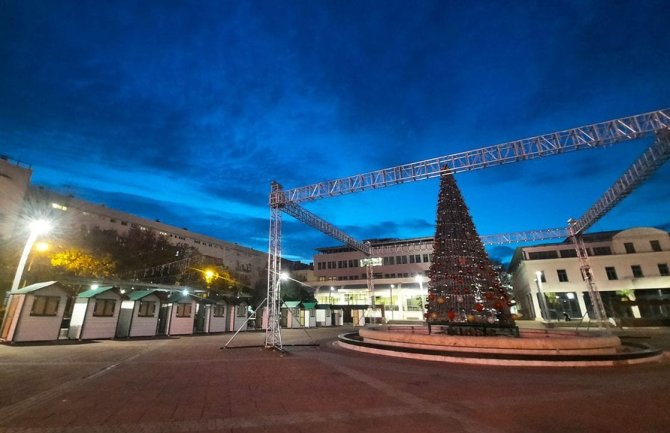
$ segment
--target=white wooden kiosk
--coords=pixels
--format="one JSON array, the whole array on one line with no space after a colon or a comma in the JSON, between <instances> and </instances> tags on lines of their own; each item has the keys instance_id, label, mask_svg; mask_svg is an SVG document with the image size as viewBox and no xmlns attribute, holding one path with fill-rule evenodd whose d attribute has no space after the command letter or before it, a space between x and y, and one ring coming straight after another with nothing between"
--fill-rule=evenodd
<instances>
[{"instance_id":1,"label":"white wooden kiosk","mask_svg":"<svg viewBox=\"0 0 670 433\"><path fill-rule=\"evenodd\" d=\"M88 290L77 295L73 308L68 335L70 339L86 340L91 339L110 339L115 337L121 302L123 298L118 288L111 286L103 286Z\"/></svg>"},{"instance_id":2,"label":"white wooden kiosk","mask_svg":"<svg viewBox=\"0 0 670 433\"><path fill-rule=\"evenodd\" d=\"M35 284L10 292L6 315L1 329L0 340L8 342L21 342L58 340L60 329L66 306L68 295L66 287L55 281L50 281Z\"/></svg>"},{"instance_id":3,"label":"white wooden kiosk","mask_svg":"<svg viewBox=\"0 0 670 433\"><path fill-rule=\"evenodd\" d=\"M166 305L168 309L167 314L168 322L166 325L166 335L190 335L194 333L195 317L199 298L191 294L184 294L180 292L174 292L167 300Z\"/></svg>"},{"instance_id":4,"label":"white wooden kiosk","mask_svg":"<svg viewBox=\"0 0 670 433\"><path fill-rule=\"evenodd\" d=\"M304 326L301 323L301 309L300 307L301 301L285 301L282 303L281 314L281 326L287 328L300 328Z\"/></svg>"},{"instance_id":5,"label":"white wooden kiosk","mask_svg":"<svg viewBox=\"0 0 670 433\"><path fill-rule=\"evenodd\" d=\"M229 331L228 326L229 304L224 300L216 300L211 306L209 310L210 315L209 324L209 332L212 333L224 332Z\"/></svg>"},{"instance_id":6,"label":"white wooden kiosk","mask_svg":"<svg viewBox=\"0 0 670 433\"><path fill-rule=\"evenodd\" d=\"M127 300L122 301L120 314L116 330L116 337L122 338L131 337L146 337L155 336L157 332L158 322L158 318L161 302L165 297L164 292L156 289L150 289L148 290L138 290L130 293Z\"/></svg>"},{"instance_id":7,"label":"white wooden kiosk","mask_svg":"<svg viewBox=\"0 0 670 433\"><path fill-rule=\"evenodd\" d=\"M248 318L251 313L249 310L249 304L245 301L237 299L238 304L230 304L229 309L229 319L228 317L229 329L231 331L236 331L241 330L245 331L249 328L248 323Z\"/></svg>"}]
</instances>

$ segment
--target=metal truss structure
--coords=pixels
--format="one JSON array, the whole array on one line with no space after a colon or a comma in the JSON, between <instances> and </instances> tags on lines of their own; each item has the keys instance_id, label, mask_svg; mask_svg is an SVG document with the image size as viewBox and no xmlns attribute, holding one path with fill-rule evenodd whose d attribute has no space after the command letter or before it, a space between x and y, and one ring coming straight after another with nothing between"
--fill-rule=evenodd
<instances>
[{"instance_id":1,"label":"metal truss structure","mask_svg":"<svg viewBox=\"0 0 670 433\"><path fill-rule=\"evenodd\" d=\"M658 131L654 142L643 154L604 194L587 212L574 223L574 232L578 234L582 233L597 221L647 179L666 161L670 158L670 129L667 129Z\"/></svg>"},{"instance_id":2,"label":"metal truss structure","mask_svg":"<svg viewBox=\"0 0 670 433\"><path fill-rule=\"evenodd\" d=\"M292 189L284 190L276 182L272 183L269 204L271 209L268 290L268 303L279 304L279 289L281 220L280 210L367 255L385 251L392 246L371 246L353 238L331 224L299 206L300 202L309 201L438 177L444 172L456 173L527 160L547 157L573 151L596 148L655 135L656 139L652 145L578 221L571 221L569 227L503 234L482 237L482 241L487 245L524 242L571 237L575 244L582 267L588 272L590 268L585 249L580 252L581 234L654 173L670 156L670 108L618 119L468 151ZM278 318L278 308L270 310L270 323L266 332L266 347L276 347L277 337L281 346ZM602 301L592 280L585 278L597 318L602 320L604 312ZM271 325L274 319L277 323L276 328ZM396 246L396 251L404 246Z\"/></svg>"},{"instance_id":3,"label":"metal truss structure","mask_svg":"<svg viewBox=\"0 0 670 433\"><path fill-rule=\"evenodd\" d=\"M267 295L268 321L265 336L265 348L274 348L283 351L283 348L280 329L281 307L281 214L279 206L271 206L271 220L269 238L268 271L268 278ZM272 194L276 195L281 189L281 185L275 182L271 184Z\"/></svg>"},{"instance_id":4,"label":"metal truss structure","mask_svg":"<svg viewBox=\"0 0 670 433\"><path fill-rule=\"evenodd\" d=\"M370 245L357 240L341 230L295 203L287 202L281 209L286 213L292 216L298 220L326 234L367 255L370 255Z\"/></svg>"},{"instance_id":5,"label":"metal truss structure","mask_svg":"<svg viewBox=\"0 0 670 433\"><path fill-rule=\"evenodd\" d=\"M446 169L454 174L462 172L526 160L546 157L579 150L596 148L649 136L670 126L670 109L656 111L524 139L398 166L282 191L271 193L270 206L291 202L296 203L352 193L437 177Z\"/></svg>"}]
</instances>

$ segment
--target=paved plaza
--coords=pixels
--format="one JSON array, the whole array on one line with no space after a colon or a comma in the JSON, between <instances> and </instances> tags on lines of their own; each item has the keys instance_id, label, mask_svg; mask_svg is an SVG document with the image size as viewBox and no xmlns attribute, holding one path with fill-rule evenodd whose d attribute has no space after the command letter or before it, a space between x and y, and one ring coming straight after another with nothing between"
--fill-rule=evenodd
<instances>
[{"instance_id":1,"label":"paved plaza","mask_svg":"<svg viewBox=\"0 0 670 433\"><path fill-rule=\"evenodd\" d=\"M479 366L429 362L373 356L341 349L334 344L336 335L352 329L343 327L281 331L288 353L284 355L256 347L220 349L230 338L230 334L134 340L116 340L76 343L0 346L0 432L43 433L190 432L459 432L476 433L523 432L589 433L670 431L670 358L666 355L663 362L643 365L602 368L551 368ZM670 349L670 331L653 329L624 332L631 338ZM262 345L265 334L250 331L239 335L230 346Z\"/></svg>"}]
</instances>

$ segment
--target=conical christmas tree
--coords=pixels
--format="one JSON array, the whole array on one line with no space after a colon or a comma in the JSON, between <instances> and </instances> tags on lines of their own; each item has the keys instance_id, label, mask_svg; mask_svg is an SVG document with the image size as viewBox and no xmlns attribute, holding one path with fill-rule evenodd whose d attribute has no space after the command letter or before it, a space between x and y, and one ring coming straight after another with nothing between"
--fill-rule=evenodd
<instances>
[{"instance_id":1,"label":"conical christmas tree","mask_svg":"<svg viewBox=\"0 0 670 433\"><path fill-rule=\"evenodd\" d=\"M429 323L485 323L514 326L510 312L508 295L502 286L497 272L493 269L453 175L446 173L441 176L441 182L439 191L433 257L429 272L430 282L426 318Z\"/></svg>"}]
</instances>

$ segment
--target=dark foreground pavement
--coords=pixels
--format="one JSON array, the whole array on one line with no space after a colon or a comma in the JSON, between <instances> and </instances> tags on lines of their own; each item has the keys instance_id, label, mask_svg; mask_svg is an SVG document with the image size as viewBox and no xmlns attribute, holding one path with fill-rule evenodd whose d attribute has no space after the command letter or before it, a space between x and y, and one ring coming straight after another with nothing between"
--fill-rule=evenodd
<instances>
[{"instance_id":1,"label":"dark foreground pavement","mask_svg":"<svg viewBox=\"0 0 670 433\"><path fill-rule=\"evenodd\" d=\"M379 357L347 351L332 344L337 333L346 332L348 328L323 328L308 330L282 330L283 340L290 353L285 355L257 348L219 349L230 339L230 334L146 340L125 340L22 346L0 346L0 432L42 433L191 432L465 432L469 433L518 432L594 433L617 432L670 432L670 361L645 365L602 368L548 368L469 366ZM241 333L230 346L262 344L264 333ZM663 344L670 343L667 331L650 336ZM288 345L319 342L319 347ZM632 338L648 338L642 331Z\"/></svg>"}]
</instances>

